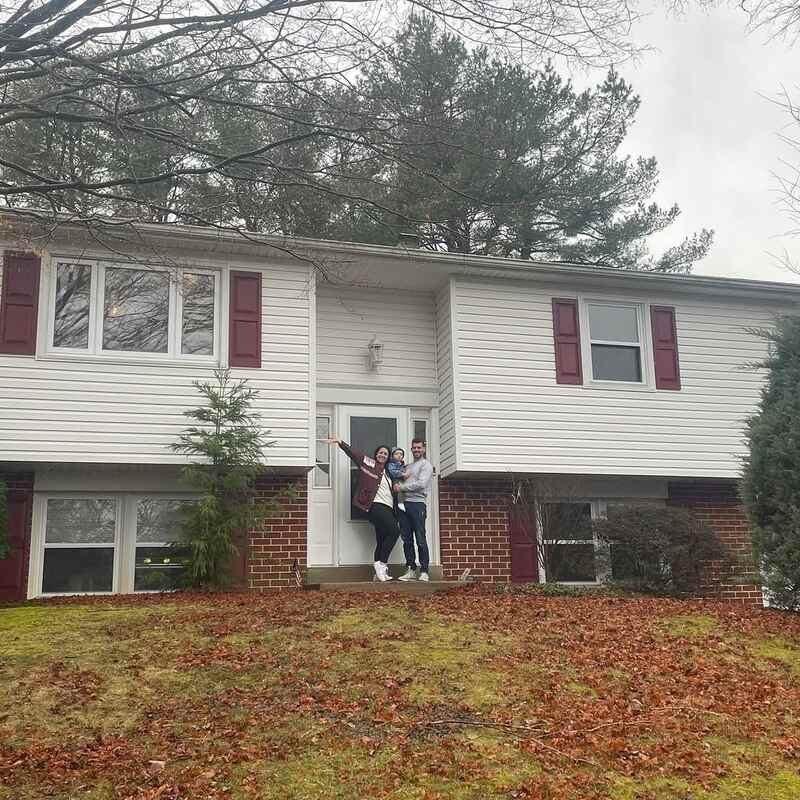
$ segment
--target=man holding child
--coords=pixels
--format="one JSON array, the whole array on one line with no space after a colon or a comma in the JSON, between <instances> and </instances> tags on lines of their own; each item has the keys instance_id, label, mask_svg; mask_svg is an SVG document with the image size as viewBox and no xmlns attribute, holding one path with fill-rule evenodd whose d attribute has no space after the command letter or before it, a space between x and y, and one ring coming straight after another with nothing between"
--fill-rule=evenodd
<instances>
[{"instance_id":1,"label":"man holding child","mask_svg":"<svg viewBox=\"0 0 800 800\"><path fill-rule=\"evenodd\" d=\"M405 581L417 579L416 554L419 559L419 581L429 581L429 551L426 537L427 495L433 477L433 467L426 457L425 443L422 439L414 438L411 444L413 462L403 471L403 480L395 482L393 488L398 493L399 507L399 519L407 570L398 580ZM417 551L415 555L415 542Z\"/></svg>"}]
</instances>

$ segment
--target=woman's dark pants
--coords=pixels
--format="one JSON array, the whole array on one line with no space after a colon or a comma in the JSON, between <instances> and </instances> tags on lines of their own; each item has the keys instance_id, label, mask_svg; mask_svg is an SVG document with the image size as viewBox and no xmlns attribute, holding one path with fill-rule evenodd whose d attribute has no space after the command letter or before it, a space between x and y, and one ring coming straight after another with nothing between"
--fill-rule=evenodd
<instances>
[{"instance_id":1,"label":"woman's dark pants","mask_svg":"<svg viewBox=\"0 0 800 800\"><path fill-rule=\"evenodd\" d=\"M390 555L400 535L400 531L392 509L381 503L373 503L368 514L369 521L374 525L376 536L376 546L373 560L387 563Z\"/></svg>"}]
</instances>

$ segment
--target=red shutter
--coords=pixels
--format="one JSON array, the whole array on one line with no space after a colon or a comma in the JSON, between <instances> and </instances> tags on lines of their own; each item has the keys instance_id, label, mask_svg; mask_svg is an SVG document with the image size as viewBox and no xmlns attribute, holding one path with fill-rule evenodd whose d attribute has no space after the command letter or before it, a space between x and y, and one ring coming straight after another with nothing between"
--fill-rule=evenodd
<instances>
[{"instance_id":1,"label":"red shutter","mask_svg":"<svg viewBox=\"0 0 800 800\"><path fill-rule=\"evenodd\" d=\"M38 308L38 299L41 259L34 254L5 252L3 259L2 290L0 297L0 353L22 355L35 355Z\"/></svg>"},{"instance_id":2,"label":"red shutter","mask_svg":"<svg viewBox=\"0 0 800 800\"><path fill-rule=\"evenodd\" d=\"M574 299L552 299L552 305L555 351L556 379L559 384L581 385L583 381L582 374L579 317L578 312L578 301Z\"/></svg>"},{"instance_id":3,"label":"red shutter","mask_svg":"<svg viewBox=\"0 0 800 800\"><path fill-rule=\"evenodd\" d=\"M651 318L656 388L660 390L681 390L675 311L674 307L656 306L651 306Z\"/></svg>"},{"instance_id":4,"label":"red shutter","mask_svg":"<svg viewBox=\"0 0 800 800\"><path fill-rule=\"evenodd\" d=\"M9 489L7 493L7 533L10 552L7 558L0 560L0 602L16 602L26 599L26 581L29 558L32 490L21 490Z\"/></svg>"},{"instance_id":5,"label":"red shutter","mask_svg":"<svg viewBox=\"0 0 800 800\"><path fill-rule=\"evenodd\" d=\"M260 272L232 271L230 275L229 330L229 366L234 367L261 368L261 288L262 276Z\"/></svg>"}]
</instances>

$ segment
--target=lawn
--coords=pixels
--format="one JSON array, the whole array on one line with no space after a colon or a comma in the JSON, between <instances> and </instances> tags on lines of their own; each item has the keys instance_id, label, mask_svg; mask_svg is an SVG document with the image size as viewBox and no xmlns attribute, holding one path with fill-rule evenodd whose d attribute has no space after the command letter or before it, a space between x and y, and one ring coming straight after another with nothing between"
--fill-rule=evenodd
<instances>
[{"instance_id":1,"label":"lawn","mask_svg":"<svg viewBox=\"0 0 800 800\"><path fill-rule=\"evenodd\" d=\"M38 604L0 610L0 800L272 798L305 800L379 798L405 800L517 798L595 800L795 800L800 797L800 618L726 604L603 597L557 597L471 589L438 596L364 595L306 592L257 595L138 597Z\"/></svg>"}]
</instances>

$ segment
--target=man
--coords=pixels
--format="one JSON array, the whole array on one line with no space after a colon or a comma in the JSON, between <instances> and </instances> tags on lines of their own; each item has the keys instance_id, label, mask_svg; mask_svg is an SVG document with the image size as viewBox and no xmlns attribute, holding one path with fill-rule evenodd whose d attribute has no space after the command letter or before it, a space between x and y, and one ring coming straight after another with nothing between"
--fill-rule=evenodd
<instances>
[{"instance_id":1,"label":"man","mask_svg":"<svg viewBox=\"0 0 800 800\"><path fill-rule=\"evenodd\" d=\"M433 467L427 459L424 439L413 439L411 446L413 461L405 471L405 480L395 484L395 491L401 492L400 497L405 507L405 512L400 514L400 524L407 569L405 574L400 577L401 581L417 580L415 550L415 540L419 558L419 581L429 581L429 552L427 543L425 526L427 513L427 495L433 474Z\"/></svg>"}]
</instances>

